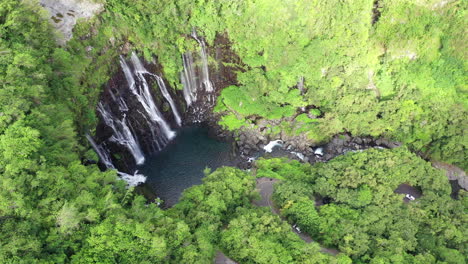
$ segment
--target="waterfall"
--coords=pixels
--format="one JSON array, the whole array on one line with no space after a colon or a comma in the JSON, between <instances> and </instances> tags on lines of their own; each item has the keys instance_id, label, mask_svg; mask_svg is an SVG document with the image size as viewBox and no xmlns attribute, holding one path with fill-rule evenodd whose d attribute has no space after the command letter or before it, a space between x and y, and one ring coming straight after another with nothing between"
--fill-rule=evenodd
<instances>
[{"instance_id":1,"label":"waterfall","mask_svg":"<svg viewBox=\"0 0 468 264\"><path fill-rule=\"evenodd\" d=\"M135 80L131 71L131 70L122 56L120 56L120 61L121 67L123 71L129 87L133 92L135 89Z\"/></svg>"},{"instance_id":2,"label":"waterfall","mask_svg":"<svg viewBox=\"0 0 468 264\"><path fill-rule=\"evenodd\" d=\"M182 55L184 70L181 74L181 78L183 86L183 92L187 105L187 107L197 100L197 88L198 86L196 78L195 70L193 64L193 58L190 52Z\"/></svg>"},{"instance_id":3,"label":"waterfall","mask_svg":"<svg viewBox=\"0 0 468 264\"><path fill-rule=\"evenodd\" d=\"M157 134L156 128L153 124L146 116L146 115L139 110L137 110L139 114L143 117L147 125L152 136L151 138L154 139L151 141L152 145L153 151L157 151L162 149L168 142L164 137L157 136L158 132Z\"/></svg>"},{"instance_id":4,"label":"waterfall","mask_svg":"<svg viewBox=\"0 0 468 264\"><path fill-rule=\"evenodd\" d=\"M199 44L199 54L197 60L201 63L194 63L194 59L192 53L188 52L182 55L184 69L181 73L181 80L183 87L183 92L187 107L191 106L198 99L199 93L204 90L206 97L208 104L210 105L214 104L214 98L213 93L215 89L210 79L209 73L207 49L203 39L199 38L195 30L194 30L191 35ZM204 110L198 109L194 109L194 112L199 112Z\"/></svg>"},{"instance_id":5,"label":"waterfall","mask_svg":"<svg viewBox=\"0 0 468 264\"><path fill-rule=\"evenodd\" d=\"M158 85L163 96L167 101L170 105L173 114L177 124L180 126L182 122L181 118L178 112L175 104L167 89L165 84L163 80L160 76L153 74L147 71L135 53L132 53L131 58L132 63L139 80L141 80L143 85L142 94L138 93L134 88L135 82L128 66L125 61L121 57L121 64L130 87L139 100L142 104L152 119L154 121L158 122L162 128L167 138L171 139L175 136L174 132L170 130L169 126L154 103L151 96L147 82L143 74L147 74L155 78Z\"/></svg>"},{"instance_id":6,"label":"waterfall","mask_svg":"<svg viewBox=\"0 0 468 264\"><path fill-rule=\"evenodd\" d=\"M179 126L183 123L175 103L170 94L162 78L147 71L142 63L135 53L131 54L130 62L126 61L121 55L120 60L120 64L125 77L127 86L112 86L105 91L109 99L99 102L97 106L97 110L104 124L112 130L112 134L107 140L116 143L126 148L133 157L137 165L143 164L145 160L144 154L140 144L145 144L145 148L148 152L157 151L163 149L176 134L171 128L158 108L153 98L151 88L147 78L151 78L158 86L163 98L167 101L170 106L175 121ZM115 169L110 156L104 145L96 144L90 135L86 135L88 140L98 155L102 163L109 169ZM137 172L130 174L117 171L121 178L127 181L130 186L134 186L146 180L145 176ZM136 126L137 130L132 129L132 124Z\"/></svg>"},{"instance_id":7,"label":"waterfall","mask_svg":"<svg viewBox=\"0 0 468 264\"><path fill-rule=\"evenodd\" d=\"M157 83L164 97L168 102L169 103L172 110L172 112L179 127L180 125L181 127L182 121L176 107L174 102L171 97L167 89L163 80L160 76L156 75L153 76L157 79Z\"/></svg>"},{"instance_id":8,"label":"waterfall","mask_svg":"<svg viewBox=\"0 0 468 264\"><path fill-rule=\"evenodd\" d=\"M118 104L120 112L127 112L129 110L127 105L123 98L119 96L117 99L116 95L115 95L111 89L110 94L114 102Z\"/></svg>"},{"instance_id":9,"label":"waterfall","mask_svg":"<svg viewBox=\"0 0 468 264\"><path fill-rule=\"evenodd\" d=\"M125 112L129 110L128 107L122 97L120 97L118 102L120 111Z\"/></svg>"},{"instance_id":10,"label":"waterfall","mask_svg":"<svg viewBox=\"0 0 468 264\"><path fill-rule=\"evenodd\" d=\"M99 101L97 109L101 115L106 125L110 127L114 132L110 140L115 142L126 147L130 152L134 158L137 164L143 164L145 160L143 153L139 145L132 132L128 126L126 121L125 114L122 120L120 120L116 117L112 116L112 115Z\"/></svg>"},{"instance_id":11,"label":"waterfall","mask_svg":"<svg viewBox=\"0 0 468 264\"><path fill-rule=\"evenodd\" d=\"M168 124L155 104L150 93L149 86L143 74L150 74L144 67L139 59L134 52L132 53L131 58L132 63L134 67L134 71L138 78L141 85L135 86L136 83L125 60L121 57L120 61L126 77L130 88L132 92L137 98L147 113L150 119L155 122L160 126L163 133L165 137L169 140L175 137L175 132L171 130Z\"/></svg>"},{"instance_id":12,"label":"waterfall","mask_svg":"<svg viewBox=\"0 0 468 264\"><path fill-rule=\"evenodd\" d=\"M99 157L101 162L109 169L113 169L115 168L111 160L107 151L105 151L103 147L99 145L97 145L93 138L88 134L86 134L86 137L89 142Z\"/></svg>"},{"instance_id":13,"label":"waterfall","mask_svg":"<svg viewBox=\"0 0 468 264\"><path fill-rule=\"evenodd\" d=\"M108 152L104 150L104 148L96 143L92 137L88 134L86 134L86 137L89 142L98 155L100 159L101 162L105 165L107 169L115 169L115 168L109 156ZM117 171L117 173L122 179L126 181L129 186L136 186L146 181L146 177L142 174L138 174L137 170L133 175Z\"/></svg>"},{"instance_id":14,"label":"waterfall","mask_svg":"<svg viewBox=\"0 0 468 264\"><path fill-rule=\"evenodd\" d=\"M154 150L161 150L175 135L154 102L145 75L153 76L156 80L164 97L169 103L172 109L176 122L180 125L182 121L174 103L161 77L150 73L144 68L143 64L133 52L131 58L133 70L121 56L120 63L127 82L129 91L136 98L143 109L142 111L136 109L143 117L150 130L152 137L152 145ZM134 158L137 164L142 164L145 160L143 152L139 144L138 139L126 118L127 113L130 111L127 103L128 98L121 95L129 94L124 91L117 92L111 89L109 92L113 102L118 106L119 112L114 114L109 106L104 106L102 102L99 103L97 109L106 125L112 129L113 133L110 140L126 147L130 152ZM106 165L104 156L100 158ZM96 150L99 154L99 145Z\"/></svg>"},{"instance_id":15,"label":"waterfall","mask_svg":"<svg viewBox=\"0 0 468 264\"><path fill-rule=\"evenodd\" d=\"M205 88L206 92L213 92L214 90L213 86L209 78L209 74L208 63L207 59L206 46L203 40L199 38L195 30L193 30L192 35L193 38L199 43L200 47L200 55L202 62L202 82Z\"/></svg>"}]
</instances>

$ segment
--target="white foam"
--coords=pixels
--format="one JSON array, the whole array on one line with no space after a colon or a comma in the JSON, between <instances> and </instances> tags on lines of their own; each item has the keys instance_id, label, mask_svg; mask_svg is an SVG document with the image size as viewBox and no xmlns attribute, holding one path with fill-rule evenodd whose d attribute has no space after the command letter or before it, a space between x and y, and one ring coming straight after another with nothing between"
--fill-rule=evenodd
<instances>
[{"instance_id":1,"label":"white foam","mask_svg":"<svg viewBox=\"0 0 468 264\"><path fill-rule=\"evenodd\" d=\"M324 152L323 154L323 148L319 147L320 148L315 149L314 154L319 156L323 156Z\"/></svg>"},{"instance_id":2,"label":"white foam","mask_svg":"<svg viewBox=\"0 0 468 264\"><path fill-rule=\"evenodd\" d=\"M135 171L135 173L133 175L117 171L119 172L117 172L120 177L127 182L130 187L133 187L145 182L146 182L147 177L142 174L138 174L138 171Z\"/></svg>"},{"instance_id":3,"label":"white foam","mask_svg":"<svg viewBox=\"0 0 468 264\"><path fill-rule=\"evenodd\" d=\"M297 156L300 160L304 161L305 159L305 155L301 153L292 151L291 153Z\"/></svg>"},{"instance_id":4,"label":"white foam","mask_svg":"<svg viewBox=\"0 0 468 264\"><path fill-rule=\"evenodd\" d=\"M265 146L262 148L266 151L264 152L271 153L273 151L274 147L278 147L277 146L281 147L283 143L282 140L273 140L275 141L271 141Z\"/></svg>"}]
</instances>

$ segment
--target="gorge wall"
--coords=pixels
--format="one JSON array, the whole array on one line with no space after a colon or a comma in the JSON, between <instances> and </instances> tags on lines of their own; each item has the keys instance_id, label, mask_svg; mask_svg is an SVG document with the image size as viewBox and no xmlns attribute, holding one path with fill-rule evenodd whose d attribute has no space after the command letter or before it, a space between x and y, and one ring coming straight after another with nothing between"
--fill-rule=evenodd
<instances>
[{"instance_id":1,"label":"gorge wall","mask_svg":"<svg viewBox=\"0 0 468 264\"><path fill-rule=\"evenodd\" d=\"M231 133L223 130L217 125L217 115L212 112L218 96L222 88L236 83L235 68L226 65L239 59L230 52L226 37L218 36L213 47L207 47L203 39L193 32L190 37L196 40L199 45L198 50L183 54L183 70L180 74L180 80L183 85L183 90L175 90L164 78L162 68L155 57L152 62L147 62L139 58L136 53L124 54L119 58L120 67L105 86L100 98L96 111L99 121L94 138L88 136L88 140L99 155L101 166L108 168L115 168L133 174L137 165L144 163L146 155L159 151L172 141L176 134L176 129L180 127L200 123L207 123L212 133L219 138L232 137ZM208 57L215 58L215 62L209 62Z\"/></svg>"},{"instance_id":2,"label":"gorge wall","mask_svg":"<svg viewBox=\"0 0 468 264\"><path fill-rule=\"evenodd\" d=\"M237 84L236 72L243 69L231 65L243 65L237 55L231 50L229 41L226 36L218 35L212 47L206 45L203 39L194 32L189 37L195 39L199 45L198 50L182 54L183 70L179 75L184 90L175 90L164 78L162 67L155 57L151 63L140 59L136 53L125 54L120 57L120 67L105 86L97 107L97 113L99 120L93 146L100 155L101 165L118 169L130 173L135 173L135 166L144 162L144 156L159 151L167 145L175 135L175 131L178 127L201 123L210 128L211 134L219 139L235 138L238 151L243 162L238 165L242 168L249 168L252 158L260 155L269 142L278 141L284 151L279 151L277 155L312 163L326 161L349 151L357 151L373 147L391 148L399 146L399 143L368 137L353 137L348 134L338 135L325 145L317 146L303 134L291 135L282 131L277 135L269 135L262 128L269 126L275 126L284 121L292 122L296 116L270 121L261 121L258 126L244 127L234 133L226 130L218 124L220 113L212 112L222 88ZM304 89L300 80L297 86L291 89ZM309 111L308 108L298 109L298 114Z\"/></svg>"}]
</instances>

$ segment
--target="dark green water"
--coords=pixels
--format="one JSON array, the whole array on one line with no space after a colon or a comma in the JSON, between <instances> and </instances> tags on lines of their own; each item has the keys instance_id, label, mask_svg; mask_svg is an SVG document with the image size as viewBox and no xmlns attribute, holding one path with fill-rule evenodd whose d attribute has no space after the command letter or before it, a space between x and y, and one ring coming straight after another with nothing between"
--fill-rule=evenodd
<instances>
[{"instance_id":1,"label":"dark green water","mask_svg":"<svg viewBox=\"0 0 468 264\"><path fill-rule=\"evenodd\" d=\"M221 142L209 137L207 129L200 127L181 128L177 133L177 137L164 150L148 158L144 165L138 168L140 173L143 173L147 178L146 184L165 202L165 206L172 206L177 202L181 194L185 189L197 184L201 184L204 176L203 171L206 167L213 169L223 166L232 166L236 165L236 159L232 153L232 148L231 143Z\"/></svg>"}]
</instances>

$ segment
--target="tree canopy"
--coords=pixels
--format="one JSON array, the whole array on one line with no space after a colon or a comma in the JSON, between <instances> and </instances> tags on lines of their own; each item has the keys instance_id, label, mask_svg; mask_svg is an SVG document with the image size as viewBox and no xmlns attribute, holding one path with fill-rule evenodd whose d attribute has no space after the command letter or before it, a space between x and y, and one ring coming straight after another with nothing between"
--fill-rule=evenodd
<instances>
[{"instance_id":1,"label":"tree canopy","mask_svg":"<svg viewBox=\"0 0 468 264\"><path fill-rule=\"evenodd\" d=\"M283 180L275 186L274 198L284 216L320 242L327 246L337 247L340 251L356 260L373 263L435 263L436 259L450 263L464 263L466 224L463 220L466 206L466 191L457 201L450 197L451 190L449 182L442 171L432 168L430 164L411 153L405 147L391 150L372 149L340 156L326 163L319 163L313 166L283 159L261 160L257 162L257 176L269 175ZM422 195L414 201L404 202L405 194L395 192L401 184L408 185L421 191ZM291 169L277 170L282 164Z\"/></svg>"},{"instance_id":2,"label":"tree canopy","mask_svg":"<svg viewBox=\"0 0 468 264\"><path fill-rule=\"evenodd\" d=\"M105 11L89 21L80 21L73 30L74 37L64 46L57 46L47 15L37 1L1 0L0 5L0 263L211 263L218 250L241 263L465 263L467 254L466 192L461 190L458 199L451 199L448 178L422 158L440 160L467 169L466 33L466 1L411 0L315 0L307 1L277 0L210 1L204 0L95 0L105 4ZM166 211L137 194L119 179L115 170L102 171L86 160L97 159L84 139L85 133L94 130L98 121L94 111L103 86L117 69L119 55L136 49L148 60L157 60L172 89L181 89L182 53L197 50L198 43L189 35L194 29L213 49L216 37L225 36L233 53L239 57L237 84L224 88L219 95L215 109L221 116L220 125L229 130L254 129L265 123L264 134L273 137L280 133L303 134L316 144L324 143L334 135L345 132L358 136L384 137L403 142L403 147L391 150L371 150L343 155L329 162L312 165L284 159L258 160L252 173L228 166L206 174L202 184L187 189L178 204ZM281 218L265 208L256 208L250 201L258 198L254 177L279 178L273 198L281 213ZM404 194L394 193L402 183L417 189L423 194L411 202L403 202ZM305 243L290 228L294 223L317 242ZM319 246L335 247L342 253L334 257L322 253ZM216 67L216 58L209 58L210 68Z\"/></svg>"}]
</instances>

